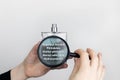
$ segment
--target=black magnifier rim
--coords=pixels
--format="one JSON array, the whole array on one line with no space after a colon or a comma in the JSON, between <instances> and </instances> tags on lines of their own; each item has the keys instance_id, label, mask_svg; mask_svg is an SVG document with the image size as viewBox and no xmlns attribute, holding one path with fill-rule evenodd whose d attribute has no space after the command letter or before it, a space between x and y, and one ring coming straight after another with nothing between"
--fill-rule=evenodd
<instances>
[{"instance_id":1,"label":"black magnifier rim","mask_svg":"<svg viewBox=\"0 0 120 80\"><path fill-rule=\"evenodd\" d=\"M69 47L67 43L63 38L53 35L51 36L49 36L43 39L40 43L37 50L39 60L45 65L49 67L57 67L65 63L69 57L70 53L70 51ZM40 49L42 43L47 39L49 39L50 38L57 38L63 41L65 44L67 48L67 52L68 52L66 57L60 64L54 65L50 65L44 62L43 61L40 57L39 53L39 49Z\"/></svg>"}]
</instances>

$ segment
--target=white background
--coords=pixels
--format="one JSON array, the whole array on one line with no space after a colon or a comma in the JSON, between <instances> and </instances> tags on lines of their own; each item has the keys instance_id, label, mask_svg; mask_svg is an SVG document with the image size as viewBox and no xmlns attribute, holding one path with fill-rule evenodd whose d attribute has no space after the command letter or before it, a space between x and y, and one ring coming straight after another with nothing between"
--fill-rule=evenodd
<instances>
[{"instance_id":1,"label":"white background","mask_svg":"<svg viewBox=\"0 0 120 80\"><path fill-rule=\"evenodd\" d=\"M97 51L99 52L99 51L103 53L103 60L105 64L107 69L106 71L105 80L120 80L120 48L120 1L118 0L0 0L0 73L2 73L11 69L17 65L21 62L22 62L29 52L34 44L41 40L41 32L48 31L50 31L51 25L53 23L57 23L58 25L59 31L63 31L68 32L68 42L70 46L71 51L73 51L76 49L81 48L85 49L88 47L92 48ZM29 79L30 80L68 80L68 79L73 67L73 60L68 60L69 65L68 69L62 70L57 70L51 71L47 74L44 76L39 78Z\"/></svg>"}]
</instances>

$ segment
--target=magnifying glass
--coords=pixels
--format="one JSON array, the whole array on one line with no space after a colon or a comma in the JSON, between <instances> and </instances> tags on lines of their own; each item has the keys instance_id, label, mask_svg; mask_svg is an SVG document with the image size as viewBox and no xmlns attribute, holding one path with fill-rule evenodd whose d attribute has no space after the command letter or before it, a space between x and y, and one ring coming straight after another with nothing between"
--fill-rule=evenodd
<instances>
[{"instance_id":1,"label":"magnifying glass","mask_svg":"<svg viewBox=\"0 0 120 80\"><path fill-rule=\"evenodd\" d=\"M76 53L74 53L70 52L69 46L68 45L66 41L60 37L52 35L53 36L49 36L43 39L39 45L37 52L38 52L38 56L41 62L45 65L49 67L56 67L61 65L65 63L70 56L73 57L79 58L80 56Z\"/></svg>"}]
</instances>

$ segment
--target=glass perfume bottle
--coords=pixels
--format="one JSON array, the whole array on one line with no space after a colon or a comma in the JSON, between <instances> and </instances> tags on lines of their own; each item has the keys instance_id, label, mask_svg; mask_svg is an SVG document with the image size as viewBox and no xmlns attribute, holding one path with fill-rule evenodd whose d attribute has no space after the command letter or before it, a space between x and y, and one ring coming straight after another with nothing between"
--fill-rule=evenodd
<instances>
[{"instance_id":1,"label":"glass perfume bottle","mask_svg":"<svg viewBox=\"0 0 120 80\"><path fill-rule=\"evenodd\" d=\"M66 41L67 41L67 32L58 32L57 24L52 24L51 31L52 32L41 32L42 37L43 39L49 36L56 36L60 37Z\"/></svg>"},{"instance_id":2,"label":"glass perfume bottle","mask_svg":"<svg viewBox=\"0 0 120 80\"><path fill-rule=\"evenodd\" d=\"M52 32L42 32L41 34L43 39L40 43L38 47L38 50L37 51L39 60L45 65L49 67L56 67L61 65L65 63L70 56L73 57L79 58L80 56L76 53L70 52L69 45L67 43L67 33L65 32L58 32L57 25L58 24L52 24L51 31Z\"/></svg>"}]
</instances>

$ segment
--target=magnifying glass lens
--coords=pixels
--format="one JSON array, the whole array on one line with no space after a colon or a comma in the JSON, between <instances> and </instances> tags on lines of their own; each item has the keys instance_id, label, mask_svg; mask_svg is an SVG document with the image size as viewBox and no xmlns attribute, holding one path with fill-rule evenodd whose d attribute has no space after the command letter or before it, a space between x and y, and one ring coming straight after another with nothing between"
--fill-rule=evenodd
<instances>
[{"instance_id":1,"label":"magnifying glass lens","mask_svg":"<svg viewBox=\"0 0 120 80\"><path fill-rule=\"evenodd\" d=\"M38 55L41 62L47 66L51 67L55 67L60 65L64 63L67 59L69 54L67 53L69 53L69 49L67 44L62 38L55 36L50 36L46 38L42 40L42 41L39 46L38 51Z\"/></svg>"}]
</instances>

